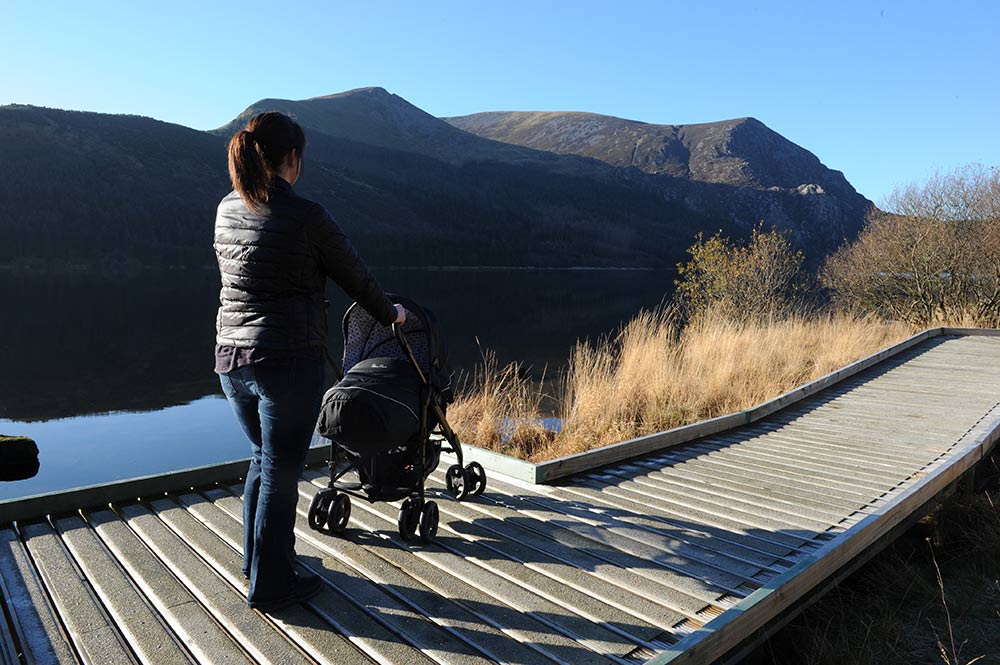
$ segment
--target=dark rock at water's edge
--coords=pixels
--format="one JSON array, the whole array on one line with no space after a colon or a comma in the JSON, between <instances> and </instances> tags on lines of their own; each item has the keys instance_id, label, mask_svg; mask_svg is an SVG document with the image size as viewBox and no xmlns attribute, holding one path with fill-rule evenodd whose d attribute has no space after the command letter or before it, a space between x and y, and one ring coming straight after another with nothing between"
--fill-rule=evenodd
<instances>
[{"instance_id":1,"label":"dark rock at water's edge","mask_svg":"<svg viewBox=\"0 0 1000 665\"><path fill-rule=\"evenodd\" d=\"M0 481L12 481L29 479L37 475L39 469L38 448L36 443L29 437L0 435Z\"/></svg>"}]
</instances>

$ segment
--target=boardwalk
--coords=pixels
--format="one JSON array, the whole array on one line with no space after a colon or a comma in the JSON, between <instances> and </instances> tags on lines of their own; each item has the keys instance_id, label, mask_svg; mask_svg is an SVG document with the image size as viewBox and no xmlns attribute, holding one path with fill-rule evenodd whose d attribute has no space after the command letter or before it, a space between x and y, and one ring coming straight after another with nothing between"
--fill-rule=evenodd
<instances>
[{"instance_id":1,"label":"boardwalk","mask_svg":"<svg viewBox=\"0 0 1000 665\"><path fill-rule=\"evenodd\" d=\"M4 599L0 655L3 663L30 662L259 663L622 663L709 662L731 650L843 568L952 483L991 446L1000 417L1000 337L938 335L757 422L544 486L492 475L484 496L460 503L441 497L441 531L432 546L403 543L396 533L396 506L355 501L350 530L341 538L311 532L304 519L310 500L325 480L319 470L307 470L300 484L298 552L302 566L321 575L328 586L311 602L266 617L247 609L240 566L241 488L234 477L219 484L4 524L0 513L0 586ZM443 477L436 475L431 490L441 489Z\"/></svg>"}]
</instances>

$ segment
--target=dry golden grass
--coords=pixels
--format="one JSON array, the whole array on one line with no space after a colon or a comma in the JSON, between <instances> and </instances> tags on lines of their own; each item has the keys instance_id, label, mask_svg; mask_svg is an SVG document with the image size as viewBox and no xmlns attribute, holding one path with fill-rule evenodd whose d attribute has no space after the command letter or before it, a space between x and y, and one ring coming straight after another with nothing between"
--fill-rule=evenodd
<instances>
[{"instance_id":1,"label":"dry golden grass","mask_svg":"<svg viewBox=\"0 0 1000 665\"><path fill-rule=\"evenodd\" d=\"M844 314L793 316L782 320L737 323L713 314L702 315L681 329L672 310L639 313L617 336L594 343L579 342L571 354L558 409L564 429L556 436L536 424L543 395L522 374L518 364L499 369L491 355L469 388L463 391L448 415L463 441L537 462L567 455L746 408L780 394L899 341L916 332L912 326ZM506 443L499 433L504 423L518 423L512 439Z\"/></svg>"},{"instance_id":2,"label":"dry golden grass","mask_svg":"<svg viewBox=\"0 0 1000 665\"><path fill-rule=\"evenodd\" d=\"M472 380L460 388L458 400L448 409L447 419L462 441L522 458L527 460L533 447L550 442L555 435L541 426L538 420L544 395L524 371L520 363L513 363L500 369L493 351L482 351L483 363L477 368Z\"/></svg>"}]
</instances>

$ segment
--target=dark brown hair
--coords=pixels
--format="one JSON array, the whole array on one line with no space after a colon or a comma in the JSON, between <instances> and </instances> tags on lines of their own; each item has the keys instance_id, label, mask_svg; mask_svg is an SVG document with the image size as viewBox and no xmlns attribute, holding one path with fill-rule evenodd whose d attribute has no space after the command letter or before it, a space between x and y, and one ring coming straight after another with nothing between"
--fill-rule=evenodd
<instances>
[{"instance_id":1,"label":"dark brown hair","mask_svg":"<svg viewBox=\"0 0 1000 665\"><path fill-rule=\"evenodd\" d=\"M257 115L248 122L245 128L234 135L229 143L228 152L229 175L233 186L251 210L258 211L262 204L268 201L270 184L282 162L291 150L297 150L300 158L305 148L305 136L301 126L284 113L266 112Z\"/></svg>"}]
</instances>

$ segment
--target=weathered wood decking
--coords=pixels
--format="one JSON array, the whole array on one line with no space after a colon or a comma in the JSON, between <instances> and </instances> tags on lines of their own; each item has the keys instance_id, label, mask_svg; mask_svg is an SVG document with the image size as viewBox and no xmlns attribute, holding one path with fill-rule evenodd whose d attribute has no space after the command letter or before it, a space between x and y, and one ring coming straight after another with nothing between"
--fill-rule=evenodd
<instances>
[{"instance_id":1,"label":"weathered wood decking","mask_svg":"<svg viewBox=\"0 0 1000 665\"><path fill-rule=\"evenodd\" d=\"M346 537L331 537L309 530L304 519L311 498L325 481L321 470L307 470L301 482L297 550L302 566L323 576L327 588L308 603L266 617L245 608L245 583L240 572L241 488L229 468L225 482L190 490L179 478L173 491L56 514L7 522L0 511L0 579L4 619L0 621L0 663L49 662L490 663L710 662L734 649L940 494L989 449L1000 427L1000 336L935 336L756 422L560 481L558 486L533 485L492 473L484 496L462 503L440 497L441 525L435 544L424 546L401 542L396 531L396 506L356 501Z\"/></svg>"}]
</instances>

